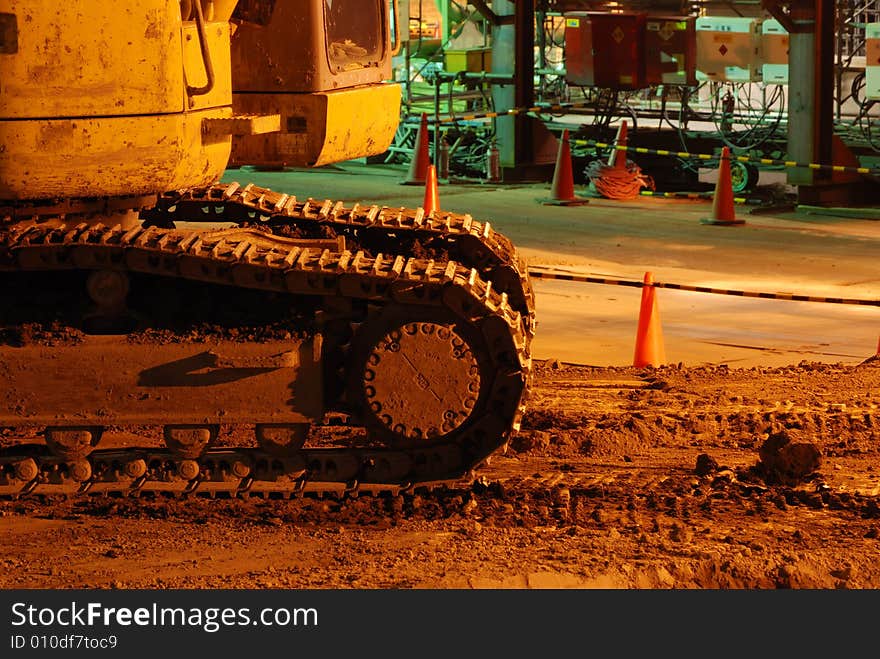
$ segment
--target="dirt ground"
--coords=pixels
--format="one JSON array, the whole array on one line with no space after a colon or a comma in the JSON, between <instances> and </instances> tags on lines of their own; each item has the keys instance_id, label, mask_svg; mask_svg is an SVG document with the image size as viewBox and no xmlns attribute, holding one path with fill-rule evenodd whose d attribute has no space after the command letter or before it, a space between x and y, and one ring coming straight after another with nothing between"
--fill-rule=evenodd
<instances>
[{"instance_id":1,"label":"dirt ground","mask_svg":"<svg viewBox=\"0 0 880 659\"><path fill-rule=\"evenodd\" d=\"M475 480L450 489L398 496L345 499L245 500L88 498L56 501L28 500L0 502L0 588L403 588L728 588L732 589L827 588L871 589L880 587L880 360L854 365L804 362L791 367L738 369L716 366L649 369L584 367L550 360L539 364L525 424L505 452L477 471Z\"/></svg>"}]
</instances>

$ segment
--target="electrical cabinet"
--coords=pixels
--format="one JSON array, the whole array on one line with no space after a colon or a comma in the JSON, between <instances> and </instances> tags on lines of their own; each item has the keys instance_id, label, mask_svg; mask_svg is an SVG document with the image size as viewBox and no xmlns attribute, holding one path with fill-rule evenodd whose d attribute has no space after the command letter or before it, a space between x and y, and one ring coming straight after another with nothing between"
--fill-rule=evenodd
<instances>
[{"instance_id":1,"label":"electrical cabinet","mask_svg":"<svg viewBox=\"0 0 880 659\"><path fill-rule=\"evenodd\" d=\"M633 12L613 13L589 12L592 30L594 81L595 86L617 89L638 89L646 86L644 80L644 40L645 14Z\"/></svg>"},{"instance_id":2,"label":"electrical cabinet","mask_svg":"<svg viewBox=\"0 0 880 659\"><path fill-rule=\"evenodd\" d=\"M645 21L644 44L645 78L644 82L648 85L668 84L673 85L696 85L696 62L695 17L647 15Z\"/></svg>"},{"instance_id":3,"label":"electrical cabinet","mask_svg":"<svg viewBox=\"0 0 880 659\"><path fill-rule=\"evenodd\" d=\"M865 97L868 99L880 99L880 23L867 23L865 27L866 43Z\"/></svg>"},{"instance_id":4,"label":"electrical cabinet","mask_svg":"<svg viewBox=\"0 0 880 659\"><path fill-rule=\"evenodd\" d=\"M586 12L571 12L564 14L565 27L564 36L564 44L566 80L569 84L579 86L594 86L592 39L592 25Z\"/></svg>"},{"instance_id":5,"label":"electrical cabinet","mask_svg":"<svg viewBox=\"0 0 880 659\"><path fill-rule=\"evenodd\" d=\"M762 19L745 17L699 17L696 21L696 54L697 58L696 75L698 80L728 81L735 82L757 82L762 80L762 39L761 29Z\"/></svg>"},{"instance_id":6,"label":"electrical cabinet","mask_svg":"<svg viewBox=\"0 0 880 659\"><path fill-rule=\"evenodd\" d=\"M445 60L445 70L449 72L491 72L491 48L474 48L470 49L446 50L444 54Z\"/></svg>"},{"instance_id":7,"label":"electrical cabinet","mask_svg":"<svg viewBox=\"0 0 880 659\"><path fill-rule=\"evenodd\" d=\"M775 19L763 20L762 27L762 77L764 82L768 84L787 84L789 73L789 39L787 30Z\"/></svg>"},{"instance_id":8,"label":"electrical cabinet","mask_svg":"<svg viewBox=\"0 0 880 659\"><path fill-rule=\"evenodd\" d=\"M618 89L638 89L645 86L644 41L645 14L634 12L613 13L595 12L571 12L565 14L565 45L566 79L570 84Z\"/></svg>"}]
</instances>

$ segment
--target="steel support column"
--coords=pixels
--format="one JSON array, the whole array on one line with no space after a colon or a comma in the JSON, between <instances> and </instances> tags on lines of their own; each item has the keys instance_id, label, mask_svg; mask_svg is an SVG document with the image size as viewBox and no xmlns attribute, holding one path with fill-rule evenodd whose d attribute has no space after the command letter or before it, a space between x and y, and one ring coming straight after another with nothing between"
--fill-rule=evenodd
<instances>
[{"instance_id":1,"label":"steel support column","mask_svg":"<svg viewBox=\"0 0 880 659\"><path fill-rule=\"evenodd\" d=\"M835 0L794 0L786 12L778 2L768 0L764 5L789 31L789 57L788 158L801 162L842 164L850 166L858 165L858 160L834 134L835 48ZM856 203L876 194L859 175L834 173L824 170L812 170L805 168L787 169L787 179L790 184L798 186L798 199L800 203L812 204L833 203Z\"/></svg>"},{"instance_id":2,"label":"steel support column","mask_svg":"<svg viewBox=\"0 0 880 659\"><path fill-rule=\"evenodd\" d=\"M789 86L787 135L788 157L792 160L807 162L814 162L814 112L816 92L814 85L814 57L815 33L811 32L790 32L789 37ZM798 168L786 170L788 183L792 185L810 185L813 181L813 170Z\"/></svg>"},{"instance_id":3,"label":"steel support column","mask_svg":"<svg viewBox=\"0 0 880 659\"><path fill-rule=\"evenodd\" d=\"M512 75L514 82L513 87L494 85L492 90L494 105L499 111L517 107L532 107L535 103L534 77L535 27L535 0L493 0L492 9L499 19L493 27L492 50L493 73ZM555 139L540 120L525 114L495 118L495 129L504 180L545 180L552 171L557 147Z\"/></svg>"},{"instance_id":4,"label":"steel support column","mask_svg":"<svg viewBox=\"0 0 880 659\"><path fill-rule=\"evenodd\" d=\"M534 33L535 7L534 0L516 0L514 26L516 36L515 41L515 65L514 69L515 89L515 107L532 107L534 103L534 54L535 42ZM517 117L515 124L515 153L516 163L534 163L534 147L531 120L527 117Z\"/></svg>"},{"instance_id":5,"label":"steel support column","mask_svg":"<svg viewBox=\"0 0 880 659\"><path fill-rule=\"evenodd\" d=\"M833 41L828 48L820 47L827 41L821 33L823 27L833 38L833 13L830 25L820 21L820 5L834 6L830 0L800 0L791 6L788 16L791 23L789 38L789 60L790 64L788 116L788 156L793 160L807 162L830 161L830 136L832 132L831 113L833 102ZM811 186L823 173L812 170L799 168L787 170L787 179L790 184L800 186ZM827 132L828 140L822 138ZM827 144L827 151L822 147Z\"/></svg>"},{"instance_id":6,"label":"steel support column","mask_svg":"<svg viewBox=\"0 0 880 659\"><path fill-rule=\"evenodd\" d=\"M516 44L516 26L509 24L494 26L492 36L492 72L515 76ZM502 167L514 167L516 163L516 124L520 117L505 116L494 119L496 139ZM515 107L515 87L492 85L492 96L495 109L504 110ZM516 5L508 0L494 0L493 11L499 16L514 16Z\"/></svg>"},{"instance_id":7,"label":"steel support column","mask_svg":"<svg viewBox=\"0 0 880 659\"><path fill-rule=\"evenodd\" d=\"M829 163L834 161L833 139L834 135L835 48L835 0L815 0L815 29L814 74L816 93L815 117L813 124L816 159L811 162ZM814 174L813 183L831 182L831 172L821 171Z\"/></svg>"}]
</instances>

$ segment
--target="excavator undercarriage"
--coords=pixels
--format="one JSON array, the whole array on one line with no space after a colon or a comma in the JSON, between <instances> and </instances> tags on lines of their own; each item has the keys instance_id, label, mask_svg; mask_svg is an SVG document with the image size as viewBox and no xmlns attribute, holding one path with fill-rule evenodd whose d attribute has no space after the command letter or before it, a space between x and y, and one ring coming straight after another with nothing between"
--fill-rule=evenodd
<instances>
[{"instance_id":1,"label":"excavator undercarriage","mask_svg":"<svg viewBox=\"0 0 880 659\"><path fill-rule=\"evenodd\" d=\"M9 437L40 433L44 441L8 442L0 455L0 494L205 492L217 494L394 491L459 479L504 444L519 422L528 385L535 310L529 280L512 244L488 226L465 215L383 207L348 207L329 201L300 200L269 190L229 184L164 196L130 229L75 216L45 216L25 221L8 211L0 232L0 274L4 299L0 338L0 425ZM102 447L100 440L107 428L150 427L165 441L153 447ZM311 440L330 415L336 424L359 429L346 445L314 446ZM217 447L219 428L232 425L254 434L253 447Z\"/></svg>"}]
</instances>

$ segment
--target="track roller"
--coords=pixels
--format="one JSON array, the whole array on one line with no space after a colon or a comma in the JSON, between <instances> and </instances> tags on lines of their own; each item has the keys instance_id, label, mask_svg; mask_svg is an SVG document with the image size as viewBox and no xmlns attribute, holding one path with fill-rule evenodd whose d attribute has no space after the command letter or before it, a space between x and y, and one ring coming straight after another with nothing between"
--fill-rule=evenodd
<instances>
[{"instance_id":1,"label":"track roller","mask_svg":"<svg viewBox=\"0 0 880 659\"><path fill-rule=\"evenodd\" d=\"M232 463L230 471L232 475L237 478L242 479L251 475L252 467L249 463L243 460L236 460Z\"/></svg>"},{"instance_id":2,"label":"track roller","mask_svg":"<svg viewBox=\"0 0 880 659\"><path fill-rule=\"evenodd\" d=\"M191 481L198 477L201 470L197 461L189 459L178 461L176 468L178 476L184 480Z\"/></svg>"},{"instance_id":3,"label":"track roller","mask_svg":"<svg viewBox=\"0 0 880 659\"><path fill-rule=\"evenodd\" d=\"M142 459L138 458L126 462L124 466L124 472L127 477L134 479L140 478L146 474L147 470L146 462Z\"/></svg>"},{"instance_id":4,"label":"track roller","mask_svg":"<svg viewBox=\"0 0 880 659\"><path fill-rule=\"evenodd\" d=\"M68 474L71 480L82 483L88 481L92 476L92 467L88 460L75 460L67 464Z\"/></svg>"},{"instance_id":5,"label":"track roller","mask_svg":"<svg viewBox=\"0 0 880 659\"><path fill-rule=\"evenodd\" d=\"M26 458L15 463L14 468L14 474L17 479L26 482L30 482L36 479L39 473L39 468L36 462L33 458Z\"/></svg>"}]
</instances>

